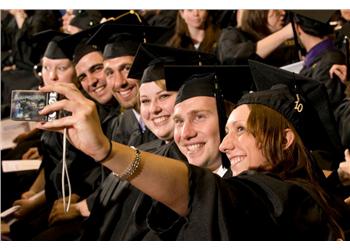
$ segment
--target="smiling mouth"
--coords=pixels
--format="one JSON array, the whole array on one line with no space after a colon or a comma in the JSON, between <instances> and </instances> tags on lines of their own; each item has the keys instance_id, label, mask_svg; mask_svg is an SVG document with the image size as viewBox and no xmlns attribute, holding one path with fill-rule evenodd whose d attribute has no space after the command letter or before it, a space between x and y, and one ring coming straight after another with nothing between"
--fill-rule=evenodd
<instances>
[{"instance_id":1,"label":"smiling mouth","mask_svg":"<svg viewBox=\"0 0 350 250\"><path fill-rule=\"evenodd\" d=\"M238 164L244 160L245 158L245 156L237 156L230 158L231 166L234 166Z\"/></svg>"},{"instance_id":2,"label":"smiling mouth","mask_svg":"<svg viewBox=\"0 0 350 250\"><path fill-rule=\"evenodd\" d=\"M105 88L105 86L103 85L100 86L94 89L94 92L98 94L100 94Z\"/></svg>"},{"instance_id":3,"label":"smiling mouth","mask_svg":"<svg viewBox=\"0 0 350 250\"><path fill-rule=\"evenodd\" d=\"M127 89L121 90L118 91L118 92L121 97L126 99L130 97L132 94L132 90L133 92L134 87L132 87Z\"/></svg>"},{"instance_id":4,"label":"smiling mouth","mask_svg":"<svg viewBox=\"0 0 350 250\"><path fill-rule=\"evenodd\" d=\"M153 123L157 126L160 126L166 124L169 119L169 117L167 116L163 116L159 117L152 119Z\"/></svg>"},{"instance_id":5,"label":"smiling mouth","mask_svg":"<svg viewBox=\"0 0 350 250\"><path fill-rule=\"evenodd\" d=\"M198 152L204 147L205 143L195 143L197 144L193 144L185 146L185 147L187 150L187 154L192 155L190 154L194 154Z\"/></svg>"}]
</instances>

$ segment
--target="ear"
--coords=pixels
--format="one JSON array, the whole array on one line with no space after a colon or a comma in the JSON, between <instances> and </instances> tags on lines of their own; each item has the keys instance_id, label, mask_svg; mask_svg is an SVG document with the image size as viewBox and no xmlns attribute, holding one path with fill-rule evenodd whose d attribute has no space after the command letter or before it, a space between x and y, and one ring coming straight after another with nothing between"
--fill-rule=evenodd
<instances>
[{"instance_id":1,"label":"ear","mask_svg":"<svg viewBox=\"0 0 350 250\"><path fill-rule=\"evenodd\" d=\"M300 26L299 24L295 24L295 27L297 35L300 37L300 35L301 35L303 31Z\"/></svg>"},{"instance_id":2,"label":"ear","mask_svg":"<svg viewBox=\"0 0 350 250\"><path fill-rule=\"evenodd\" d=\"M283 142L284 142L283 148L284 150L289 148L292 143L293 143L295 139L295 135L292 130L288 128L284 130L284 138Z\"/></svg>"}]
</instances>

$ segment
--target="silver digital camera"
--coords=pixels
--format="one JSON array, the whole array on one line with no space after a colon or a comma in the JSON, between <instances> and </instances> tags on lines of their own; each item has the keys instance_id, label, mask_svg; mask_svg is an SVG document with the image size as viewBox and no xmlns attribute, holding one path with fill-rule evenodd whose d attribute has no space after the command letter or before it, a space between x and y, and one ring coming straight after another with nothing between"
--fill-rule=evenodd
<instances>
[{"instance_id":1,"label":"silver digital camera","mask_svg":"<svg viewBox=\"0 0 350 250\"><path fill-rule=\"evenodd\" d=\"M58 112L54 112L44 116L39 114L38 112L43 109L47 105L52 104L58 100L58 93L54 92L50 92L48 93L42 92L35 90L13 90L11 98L11 119L19 121L50 121L54 120L58 118L59 114Z\"/></svg>"}]
</instances>

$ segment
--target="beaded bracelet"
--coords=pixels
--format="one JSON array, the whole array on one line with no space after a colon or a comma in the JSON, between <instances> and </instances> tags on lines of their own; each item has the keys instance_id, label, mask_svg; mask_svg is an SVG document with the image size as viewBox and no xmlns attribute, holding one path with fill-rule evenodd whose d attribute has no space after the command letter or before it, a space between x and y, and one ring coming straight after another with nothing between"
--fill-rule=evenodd
<instances>
[{"instance_id":1,"label":"beaded bracelet","mask_svg":"<svg viewBox=\"0 0 350 250\"><path fill-rule=\"evenodd\" d=\"M138 169L140 165L141 158L141 154L139 150L140 149L134 148L136 147L131 146L135 151L135 158L134 160L128 168L124 170L125 171L121 174L118 174L114 172L113 173L113 174L122 180L127 180L135 174L135 173Z\"/></svg>"},{"instance_id":2,"label":"beaded bracelet","mask_svg":"<svg viewBox=\"0 0 350 250\"><path fill-rule=\"evenodd\" d=\"M107 159L110 155L112 151L112 142L113 141L109 140L109 148L108 152L104 158L98 161L95 162L99 163L103 163L106 159L107 161Z\"/></svg>"}]
</instances>

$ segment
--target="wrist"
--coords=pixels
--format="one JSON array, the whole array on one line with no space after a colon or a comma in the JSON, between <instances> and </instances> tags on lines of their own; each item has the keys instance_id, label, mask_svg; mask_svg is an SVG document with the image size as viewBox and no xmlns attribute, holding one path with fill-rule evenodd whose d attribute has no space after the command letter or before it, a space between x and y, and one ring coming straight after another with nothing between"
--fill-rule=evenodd
<instances>
[{"instance_id":1,"label":"wrist","mask_svg":"<svg viewBox=\"0 0 350 250\"><path fill-rule=\"evenodd\" d=\"M106 161L110 156L112 152L112 141L108 139L109 140L105 140L104 144L101 148L101 150L99 150L98 154L97 154L93 157L97 163L102 163Z\"/></svg>"}]
</instances>

